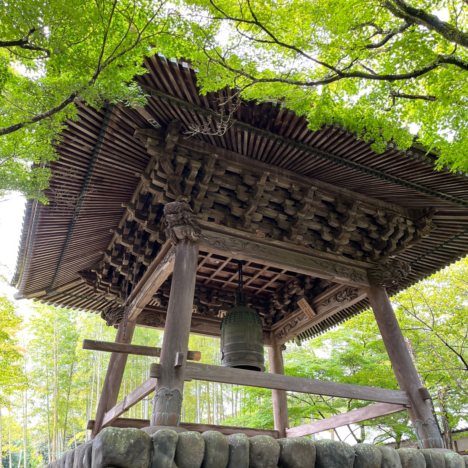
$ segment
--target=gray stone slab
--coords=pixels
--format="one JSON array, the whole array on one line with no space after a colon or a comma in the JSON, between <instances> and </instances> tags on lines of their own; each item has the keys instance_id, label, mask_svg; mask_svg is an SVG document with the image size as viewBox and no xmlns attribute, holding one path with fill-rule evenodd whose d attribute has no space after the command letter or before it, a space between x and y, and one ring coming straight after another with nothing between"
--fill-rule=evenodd
<instances>
[{"instance_id":1,"label":"gray stone slab","mask_svg":"<svg viewBox=\"0 0 468 468\"><path fill-rule=\"evenodd\" d=\"M178 433L170 429L160 429L151 436L152 444L152 455L151 468L172 468L174 461L175 453L178 440Z\"/></svg>"},{"instance_id":2,"label":"gray stone slab","mask_svg":"<svg viewBox=\"0 0 468 468\"><path fill-rule=\"evenodd\" d=\"M249 439L244 433L239 433L230 435L226 438L229 446L229 458L227 468L249 468L249 450L250 446Z\"/></svg>"},{"instance_id":3,"label":"gray stone slab","mask_svg":"<svg viewBox=\"0 0 468 468\"><path fill-rule=\"evenodd\" d=\"M144 432L138 429L129 428L125 429L110 427L106 427L96 437L93 442L92 461L92 468L106 468L111 466L118 468L149 468L151 463L151 453L152 445L151 438Z\"/></svg>"},{"instance_id":4,"label":"gray stone slab","mask_svg":"<svg viewBox=\"0 0 468 468\"><path fill-rule=\"evenodd\" d=\"M201 434L205 441L205 451L202 468L226 468L229 460L229 445L225 436L219 432L215 431L207 431Z\"/></svg>"},{"instance_id":5,"label":"gray stone slab","mask_svg":"<svg viewBox=\"0 0 468 468\"><path fill-rule=\"evenodd\" d=\"M316 448L313 440L297 437L288 438L278 439L277 441L280 446L280 456L278 466L280 468L314 468L316 457Z\"/></svg>"},{"instance_id":6,"label":"gray stone slab","mask_svg":"<svg viewBox=\"0 0 468 468\"><path fill-rule=\"evenodd\" d=\"M337 442L330 440L323 440L315 442L316 450L316 457L315 468L352 468L354 464L355 454L354 450L351 446L344 442Z\"/></svg>"},{"instance_id":7,"label":"gray stone slab","mask_svg":"<svg viewBox=\"0 0 468 468\"><path fill-rule=\"evenodd\" d=\"M274 438L264 435L260 435L249 438L250 445L249 450L249 468L276 468L278 464L280 451L280 447L278 443Z\"/></svg>"},{"instance_id":8,"label":"gray stone slab","mask_svg":"<svg viewBox=\"0 0 468 468\"><path fill-rule=\"evenodd\" d=\"M426 463L426 468L445 468L445 462L443 454L439 452L437 452L431 449L421 449L420 452L424 455Z\"/></svg>"},{"instance_id":9,"label":"gray stone slab","mask_svg":"<svg viewBox=\"0 0 468 468\"><path fill-rule=\"evenodd\" d=\"M424 455L419 450L411 448L401 448L397 450L400 457L402 468L426 468L426 464Z\"/></svg>"},{"instance_id":10,"label":"gray stone slab","mask_svg":"<svg viewBox=\"0 0 468 468\"><path fill-rule=\"evenodd\" d=\"M174 461L178 468L200 468L203 461L205 449L205 443L204 439L200 433L191 431L179 433L179 438L177 443L175 457Z\"/></svg>"},{"instance_id":11,"label":"gray stone slab","mask_svg":"<svg viewBox=\"0 0 468 468\"><path fill-rule=\"evenodd\" d=\"M391 447L385 446L377 446L380 451L381 451L382 455L382 461L381 468L402 468L400 458L397 451Z\"/></svg>"},{"instance_id":12,"label":"gray stone slab","mask_svg":"<svg viewBox=\"0 0 468 468\"><path fill-rule=\"evenodd\" d=\"M444 452L441 454L444 458L445 462L445 468L465 468L465 462L462 457L462 456L454 452Z\"/></svg>"},{"instance_id":13,"label":"gray stone slab","mask_svg":"<svg viewBox=\"0 0 468 468\"><path fill-rule=\"evenodd\" d=\"M354 468L381 468L382 460L382 452L374 445L366 444L357 444L353 446L356 456L354 462Z\"/></svg>"}]
</instances>

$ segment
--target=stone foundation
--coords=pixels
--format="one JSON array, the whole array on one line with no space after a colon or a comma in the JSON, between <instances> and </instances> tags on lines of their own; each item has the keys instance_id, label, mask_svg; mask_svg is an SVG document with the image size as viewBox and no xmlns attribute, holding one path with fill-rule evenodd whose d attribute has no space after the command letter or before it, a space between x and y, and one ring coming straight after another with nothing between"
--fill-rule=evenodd
<instances>
[{"instance_id":1,"label":"stone foundation","mask_svg":"<svg viewBox=\"0 0 468 468\"><path fill-rule=\"evenodd\" d=\"M50 464L47 468L240 468L468 468L468 456L461 456L445 449L421 450L407 448L395 450L386 446L377 446L366 444L349 445L343 442L336 442L329 440L314 441L303 438L274 439L268 436L262 435L249 438L244 434L234 434L227 437L217 431L207 431L202 434L178 428L149 427L144 430L136 429L123 429L110 427L103 429L95 439L68 452L59 459Z\"/></svg>"}]
</instances>

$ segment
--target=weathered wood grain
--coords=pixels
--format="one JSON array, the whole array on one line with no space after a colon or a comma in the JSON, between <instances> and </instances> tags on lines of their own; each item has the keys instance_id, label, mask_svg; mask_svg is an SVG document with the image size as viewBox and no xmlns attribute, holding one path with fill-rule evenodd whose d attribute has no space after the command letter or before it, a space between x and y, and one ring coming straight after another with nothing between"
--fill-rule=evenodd
<instances>
[{"instance_id":1,"label":"weathered wood grain","mask_svg":"<svg viewBox=\"0 0 468 468\"><path fill-rule=\"evenodd\" d=\"M129 299L128 314L129 320L134 320L147 304L151 301L152 297L172 272L174 268L175 252L175 248L168 242L166 242L140 281Z\"/></svg>"},{"instance_id":2,"label":"weathered wood grain","mask_svg":"<svg viewBox=\"0 0 468 468\"><path fill-rule=\"evenodd\" d=\"M410 401L405 392L371 387L346 384L282 375L257 372L239 369L195 363L187 363L186 372L186 378L223 383L297 392L302 393L322 395L344 398L350 398L359 400L398 404L411 405ZM150 376L156 378L160 375L162 367L158 364L152 364L150 368Z\"/></svg>"},{"instance_id":3,"label":"weathered wood grain","mask_svg":"<svg viewBox=\"0 0 468 468\"><path fill-rule=\"evenodd\" d=\"M272 390L272 396L273 410L275 429L278 431L280 438L286 437L286 430L289 426L287 399L286 391L282 390ZM284 375L284 365L282 353L282 345L274 345L268 349L270 372L273 374Z\"/></svg>"},{"instance_id":4,"label":"weathered wood grain","mask_svg":"<svg viewBox=\"0 0 468 468\"><path fill-rule=\"evenodd\" d=\"M116 343L86 339L83 342L82 349L106 352L111 352L145 356L160 357L161 349L162 348L138 345L132 345L120 343ZM188 351L187 358L189 360L196 361L200 361L201 357L201 351Z\"/></svg>"},{"instance_id":5,"label":"weathered wood grain","mask_svg":"<svg viewBox=\"0 0 468 468\"><path fill-rule=\"evenodd\" d=\"M334 416L297 427L291 428L286 430L286 437L301 437L344 426L400 412L408 410L405 406L385 403L379 403L353 410L349 412Z\"/></svg>"},{"instance_id":6,"label":"weathered wood grain","mask_svg":"<svg viewBox=\"0 0 468 468\"><path fill-rule=\"evenodd\" d=\"M123 414L129 409L150 394L155 391L157 379L153 378L149 378L143 383L133 391L120 402L106 413L104 417L102 427L106 427L111 425L119 416Z\"/></svg>"},{"instance_id":7,"label":"weathered wood grain","mask_svg":"<svg viewBox=\"0 0 468 468\"><path fill-rule=\"evenodd\" d=\"M256 261L262 264L287 269L294 272L311 276L327 279L334 282L357 286L369 286L366 270L341 264L334 261L321 259L299 252L250 240L244 240L234 236L220 233L215 234L205 231L200 240L200 251L229 254L241 260Z\"/></svg>"},{"instance_id":8,"label":"weathered wood grain","mask_svg":"<svg viewBox=\"0 0 468 468\"><path fill-rule=\"evenodd\" d=\"M95 424L91 436L93 438L101 431L106 412L110 410L116 404L126 364L128 356L128 354L112 353L109 363L98 406L96 411ZM135 321L128 321L125 333L126 342L131 343L135 327ZM124 324L122 321L117 331L115 342L119 344L123 336L124 328Z\"/></svg>"},{"instance_id":9,"label":"weathered wood grain","mask_svg":"<svg viewBox=\"0 0 468 468\"><path fill-rule=\"evenodd\" d=\"M356 287L338 284L331 287L311 301L311 306L316 313L316 315L310 318L302 309L299 309L272 326L274 343L283 344L293 339L304 331L330 317L340 311L355 304L365 298L367 294L367 288L363 287Z\"/></svg>"},{"instance_id":10,"label":"weathered wood grain","mask_svg":"<svg viewBox=\"0 0 468 468\"><path fill-rule=\"evenodd\" d=\"M375 285L368 289L368 297L391 363L400 389L404 390L411 402L411 407L408 411L412 423L434 419L431 406L430 400L424 400L419 390L422 385L418 374L404 338L385 288ZM431 436L423 438L420 442L424 448L443 448L443 441L434 422L433 428L431 424L427 432L434 432ZM436 440L438 435L439 441Z\"/></svg>"},{"instance_id":11,"label":"weathered wood grain","mask_svg":"<svg viewBox=\"0 0 468 468\"><path fill-rule=\"evenodd\" d=\"M158 379L156 391L164 390L166 392L178 392L183 395L185 369L187 363L185 357L187 355L192 313L199 248L198 244L186 240L180 242L176 248L174 271L172 279L171 288L160 360L161 371ZM162 401L156 400L151 419L152 425L167 425L176 424L180 419L180 414L166 412L169 405ZM184 357L180 366L174 367L177 353L181 353Z\"/></svg>"}]
</instances>

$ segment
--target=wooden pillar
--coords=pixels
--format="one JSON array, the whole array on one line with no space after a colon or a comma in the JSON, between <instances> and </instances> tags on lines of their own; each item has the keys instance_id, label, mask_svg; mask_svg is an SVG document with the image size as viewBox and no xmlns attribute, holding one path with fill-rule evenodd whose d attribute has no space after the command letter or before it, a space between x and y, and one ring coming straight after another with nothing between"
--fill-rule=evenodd
<instances>
[{"instance_id":1,"label":"wooden pillar","mask_svg":"<svg viewBox=\"0 0 468 468\"><path fill-rule=\"evenodd\" d=\"M430 400L426 389L422 388L420 380L386 291L387 287L398 285L399 281L407 276L410 270L409 265L396 261L386 265L380 265L369 272L371 286L368 291L368 297L397 380L400 388L407 393L412 405L408 412L421 448L444 448L444 444L433 415Z\"/></svg>"},{"instance_id":2,"label":"wooden pillar","mask_svg":"<svg viewBox=\"0 0 468 468\"><path fill-rule=\"evenodd\" d=\"M106 412L116 405L121 385L128 356L128 354L112 353L110 359L105 378L101 395L96 413L95 421L91 436L92 439L100 432ZM126 343L130 344L132 339L136 323L136 321L128 321L125 333ZM124 321L122 320L119 325L115 341L116 343L120 343L123 335L124 327Z\"/></svg>"},{"instance_id":3,"label":"wooden pillar","mask_svg":"<svg viewBox=\"0 0 468 468\"><path fill-rule=\"evenodd\" d=\"M279 433L280 438L286 438L286 429L289 428L289 423L286 391L282 390L272 390L273 411L275 428ZM270 373L284 375L284 365L282 353L282 349L283 345L279 345L273 344L268 350L270 369Z\"/></svg>"},{"instance_id":4,"label":"wooden pillar","mask_svg":"<svg viewBox=\"0 0 468 468\"><path fill-rule=\"evenodd\" d=\"M158 378L151 419L151 425L179 426L183 396L184 376L186 364L190 331L199 247L198 240L200 231L192 217L190 206L185 203L175 202L166 205L164 211L167 227L166 234L176 246L175 260L160 360L161 372Z\"/></svg>"}]
</instances>

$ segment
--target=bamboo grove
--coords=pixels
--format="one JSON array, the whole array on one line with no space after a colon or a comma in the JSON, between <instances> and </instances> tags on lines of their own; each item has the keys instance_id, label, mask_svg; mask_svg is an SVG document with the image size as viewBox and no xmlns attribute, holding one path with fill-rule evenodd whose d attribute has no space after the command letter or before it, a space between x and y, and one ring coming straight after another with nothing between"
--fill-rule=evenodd
<instances>
[{"instance_id":1,"label":"bamboo grove","mask_svg":"<svg viewBox=\"0 0 468 468\"><path fill-rule=\"evenodd\" d=\"M109 354L81 350L81 343L84 338L114 341L116 330L106 326L99 316L87 312L53 308L39 303L30 304L30 314L22 321L13 304L4 297L0 297L1 332L0 336L1 376L0 384L2 461L5 468L40 467L88 439L87 422L95 413L109 358ZM439 424L446 440L447 446L451 446L451 431L465 427L468 420L468 354L467 350L468 320L466 297L468 293L468 260L465 259L401 293L393 298L399 321L421 378L431 393ZM367 311L336 329L308 342L288 344L285 354L286 374L332 381L397 389L390 363L371 312ZM274 428L270 390L193 381L186 384L182 420L190 422L263 428ZM331 436L349 442L398 443L413 436L406 412L352 426L352 432L337 430ZM369 403L317 396L288 393L289 414L291 427L361 407ZM152 358L132 355L128 361L120 394L119 401L148 378ZM219 364L219 340L192 335L189 349L201 350L203 363ZM133 344L161 346L164 332L137 327ZM150 419L152 394L124 415L129 418Z\"/></svg>"}]
</instances>

